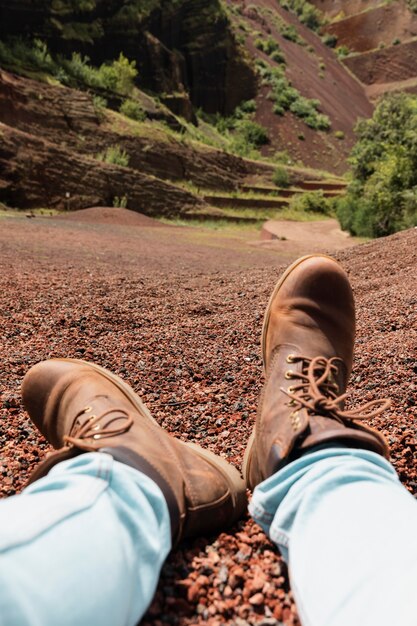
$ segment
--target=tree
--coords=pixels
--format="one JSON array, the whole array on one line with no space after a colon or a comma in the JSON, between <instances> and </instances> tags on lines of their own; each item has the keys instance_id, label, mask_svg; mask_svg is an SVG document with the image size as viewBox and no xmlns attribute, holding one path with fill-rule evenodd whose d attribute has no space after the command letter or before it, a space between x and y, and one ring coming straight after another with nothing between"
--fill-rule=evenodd
<instances>
[{"instance_id":1,"label":"tree","mask_svg":"<svg viewBox=\"0 0 417 626\"><path fill-rule=\"evenodd\" d=\"M342 228L349 230L352 234L366 236L384 236L405 228L417 225L417 97L409 94L392 94L384 97L376 107L373 117L369 120L361 120L355 130L358 140L351 153L349 160L352 169L353 179L348 188L347 196L338 202L337 212Z\"/></svg>"}]
</instances>

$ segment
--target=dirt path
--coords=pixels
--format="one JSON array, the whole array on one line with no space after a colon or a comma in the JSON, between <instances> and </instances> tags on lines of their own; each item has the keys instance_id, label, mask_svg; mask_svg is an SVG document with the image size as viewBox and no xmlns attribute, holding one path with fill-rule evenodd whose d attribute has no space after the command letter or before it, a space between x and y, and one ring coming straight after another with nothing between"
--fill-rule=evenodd
<instances>
[{"instance_id":1,"label":"dirt path","mask_svg":"<svg viewBox=\"0 0 417 626\"><path fill-rule=\"evenodd\" d=\"M296 256L294 248L280 252L250 245L247 232L231 235L187 228L143 227L38 219L0 219L0 396L1 494L6 497L19 491L48 446L32 426L20 402L20 383L29 366L42 359L64 356L90 359L122 376L140 394L159 423L182 440L199 442L239 466L256 415L257 401L262 382L259 343L263 312L272 288L284 266ZM410 491L417 492L417 472L414 445L417 429L416 295L417 229L337 253L352 278L358 309L357 353L352 378L352 396L354 405L388 394L394 399L390 411L373 421L389 437L394 465ZM148 625L237 624L244 626L260 621L271 626L299 624L282 558L256 525L244 518L233 530L182 545L168 558L154 602L143 622Z\"/></svg>"},{"instance_id":2,"label":"dirt path","mask_svg":"<svg viewBox=\"0 0 417 626\"><path fill-rule=\"evenodd\" d=\"M271 220L266 222L263 227L261 233L261 241L258 245L279 251L284 251L290 247L297 250L299 254L305 254L311 252L319 252L325 250L330 251L334 251L350 247L357 245L359 240L351 237L340 229L339 223L334 219L327 219L313 222L298 222L286 220Z\"/></svg>"}]
</instances>

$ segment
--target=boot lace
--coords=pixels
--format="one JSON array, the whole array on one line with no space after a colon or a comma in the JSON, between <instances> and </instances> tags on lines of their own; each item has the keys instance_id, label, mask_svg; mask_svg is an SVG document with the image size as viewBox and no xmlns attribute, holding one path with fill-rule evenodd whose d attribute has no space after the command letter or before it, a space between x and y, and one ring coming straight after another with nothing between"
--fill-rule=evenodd
<instances>
[{"instance_id":1,"label":"boot lace","mask_svg":"<svg viewBox=\"0 0 417 626\"><path fill-rule=\"evenodd\" d=\"M74 422L68 435L65 435L63 439L67 447L77 447L81 448L85 447L84 440L90 439L97 440L104 437L109 437L121 435L129 430L133 423L133 419L128 412L120 408L112 408L99 415L92 415L88 417L84 423L80 423L79 418L86 413L92 411L91 407L86 407L76 415Z\"/></svg>"},{"instance_id":2,"label":"boot lace","mask_svg":"<svg viewBox=\"0 0 417 626\"><path fill-rule=\"evenodd\" d=\"M296 372L289 370L284 374L286 379L299 379L300 383L292 386L288 389L280 388L291 399L290 403L292 406L296 405L300 408L305 408L310 412L332 418L341 423L347 420L367 420L380 414L389 407L391 403L389 399L374 400L366 403L359 407L349 410L343 410L343 404L348 394L338 395L339 389L335 379L342 361L338 356L329 359L319 356L312 358L303 356L289 355L286 362L293 363L302 361L302 372Z\"/></svg>"}]
</instances>

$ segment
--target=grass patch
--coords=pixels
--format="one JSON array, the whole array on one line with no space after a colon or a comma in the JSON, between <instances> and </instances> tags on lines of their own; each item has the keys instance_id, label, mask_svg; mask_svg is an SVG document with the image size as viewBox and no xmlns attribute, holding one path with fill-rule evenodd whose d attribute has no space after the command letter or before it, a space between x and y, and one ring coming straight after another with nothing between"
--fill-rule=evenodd
<instances>
[{"instance_id":1,"label":"grass patch","mask_svg":"<svg viewBox=\"0 0 417 626\"><path fill-rule=\"evenodd\" d=\"M91 66L89 57L76 52L72 54L71 58L67 58L62 55L52 55L45 42L36 38L32 40L13 37L0 42L0 64L7 69L23 75L37 73L39 79L44 74L51 76L59 82L70 87L98 90L104 90L127 96L132 93L137 73L135 61L129 61L121 52L118 59L108 63L104 63L98 67Z\"/></svg>"},{"instance_id":2,"label":"grass patch","mask_svg":"<svg viewBox=\"0 0 417 626\"><path fill-rule=\"evenodd\" d=\"M258 234L265 220L259 220L259 223L239 221L233 222L219 218L220 219L205 219L189 218L187 219L179 217L175 218L155 218L162 223L170 225L183 226L200 229L205 229L215 231L220 231L225 234L230 233L235 234L241 232L247 233L252 232Z\"/></svg>"},{"instance_id":3,"label":"grass patch","mask_svg":"<svg viewBox=\"0 0 417 626\"><path fill-rule=\"evenodd\" d=\"M97 160L110 164L119 165L119 166L128 167L130 158L127 152L117 145L107 147L104 151L97 154L96 157Z\"/></svg>"},{"instance_id":4,"label":"grass patch","mask_svg":"<svg viewBox=\"0 0 417 626\"><path fill-rule=\"evenodd\" d=\"M319 112L320 101L314 99L309 99L302 96L298 90L293 87L285 74L285 70L282 66L274 67L261 60L256 61L258 71L264 85L269 85L271 90L268 96L273 103L273 110L275 114L282 115L286 112L291 112L304 121L306 125L315 130L328 130L331 126L329 117Z\"/></svg>"}]
</instances>

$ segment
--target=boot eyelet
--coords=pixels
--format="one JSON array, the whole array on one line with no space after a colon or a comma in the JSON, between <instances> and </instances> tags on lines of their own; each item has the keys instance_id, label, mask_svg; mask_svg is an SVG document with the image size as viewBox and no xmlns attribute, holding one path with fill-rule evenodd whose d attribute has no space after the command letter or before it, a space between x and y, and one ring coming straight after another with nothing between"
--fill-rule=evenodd
<instances>
[{"instance_id":1,"label":"boot eyelet","mask_svg":"<svg viewBox=\"0 0 417 626\"><path fill-rule=\"evenodd\" d=\"M293 372L291 370L287 370L289 371L286 371L284 376L286 380L287 379L291 379L292 377Z\"/></svg>"},{"instance_id":2,"label":"boot eyelet","mask_svg":"<svg viewBox=\"0 0 417 626\"><path fill-rule=\"evenodd\" d=\"M293 354L289 354L286 359L286 362L289 363L294 363L294 358L295 358Z\"/></svg>"},{"instance_id":3,"label":"boot eyelet","mask_svg":"<svg viewBox=\"0 0 417 626\"><path fill-rule=\"evenodd\" d=\"M295 388L292 386L291 386L287 389L288 393L293 393L295 392Z\"/></svg>"}]
</instances>

